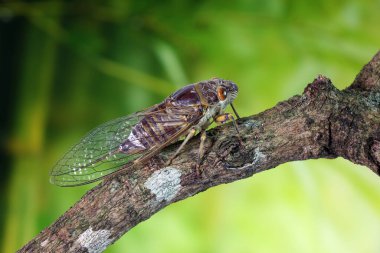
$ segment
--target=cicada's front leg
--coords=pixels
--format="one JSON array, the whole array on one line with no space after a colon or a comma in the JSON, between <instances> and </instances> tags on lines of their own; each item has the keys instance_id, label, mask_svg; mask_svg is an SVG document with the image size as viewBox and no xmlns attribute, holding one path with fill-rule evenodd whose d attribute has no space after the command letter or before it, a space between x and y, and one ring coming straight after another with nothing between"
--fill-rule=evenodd
<instances>
[{"instance_id":1,"label":"cicada's front leg","mask_svg":"<svg viewBox=\"0 0 380 253\"><path fill-rule=\"evenodd\" d=\"M214 120L216 123L223 124L230 120L234 120L234 118L232 114L230 113L224 113L219 115L218 115L214 117Z\"/></svg>"},{"instance_id":2,"label":"cicada's front leg","mask_svg":"<svg viewBox=\"0 0 380 253\"><path fill-rule=\"evenodd\" d=\"M243 144L237 124L234 117L231 113L224 113L219 115L218 115L214 117L214 121L217 123L223 124L230 120L232 121L236 130L239 141L241 145Z\"/></svg>"}]
</instances>

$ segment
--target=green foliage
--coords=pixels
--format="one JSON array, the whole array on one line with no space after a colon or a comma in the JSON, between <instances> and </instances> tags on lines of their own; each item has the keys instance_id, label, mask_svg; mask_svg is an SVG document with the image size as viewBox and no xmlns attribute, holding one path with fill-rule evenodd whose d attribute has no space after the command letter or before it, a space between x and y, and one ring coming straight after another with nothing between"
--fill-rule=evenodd
<instances>
[{"instance_id":1,"label":"green foliage","mask_svg":"<svg viewBox=\"0 0 380 253\"><path fill-rule=\"evenodd\" d=\"M242 116L260 112L289 97L302 92L306 84L318 74L329 76L337 87L343 88L350 84L360 69L379 49L380 1L304 1L248 0L228 1L87 1L9 1L0 5L1 26L14 25L20 29L12 31L23 38L17 51L17 77L12 85L16 87L15 106L11 107L13 118L12 133L8 137L6 148L12 156L8 186L0 252L13 252L50 224L81 197L91 186L75 188L59 188L48 183L48 172L58 158L87 131L103 122L142 109L160 101L166 96L183 85L215 76L230 79L238 83L240 92L235 105ZM170 206L134 229L105 252L324 252L379 252L380 214L380 186L378 178L365 168L338 159L288 163L278 168L230 185L219 186L185 201ZM1 40L12 39L8 34L1 34Z\"/></svg>"}]
</instances>

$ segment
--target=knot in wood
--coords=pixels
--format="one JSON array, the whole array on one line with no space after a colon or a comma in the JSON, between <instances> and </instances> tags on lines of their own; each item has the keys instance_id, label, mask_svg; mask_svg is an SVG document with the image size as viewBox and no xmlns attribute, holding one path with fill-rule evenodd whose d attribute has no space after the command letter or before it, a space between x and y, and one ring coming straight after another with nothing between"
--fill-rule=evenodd
<instances>
[{"instance_id":1,"label":"knot in wood","mask_svg":"<svg viewBox=\"0 0 380 253\"><path fill-rule=\"evenodd\" d=\"M311 83L309 83L305 89L303 94L309 98L313 99L314 98L318 97L320 94L328 92L335 88L332 84L330 79L322 75L318 75L318 77L314 79L315 80Z\"/></svg>"},{"instance_id":2,"label":"knot in wood","mask_svg":"<svg viewBox=\"0 0 380 253\"><path fill-rule=\"evenodd\" d=\"M241 146L237 137L232 136L232 137L226 139L220 142L220 143L218 146L218 151L219 155L224 156L222 157L232 156L232 157L239 153L240 146Z\"/></svg>"},{"instance_id":3,"label":"knot in wood","mask_svg":"<svg viewBox=\"0 0 380 253\"><path fill-rule=\"evenodd\" d=\"M238 137L233 136L229 138L222 141L218 146L218 158L219 162L223 162L222 163L225 168L234 167L240 167L249 162L250 162L252 155L253 151L248 149L245 145L240 143Z\"/></svg>"}]
</instances>

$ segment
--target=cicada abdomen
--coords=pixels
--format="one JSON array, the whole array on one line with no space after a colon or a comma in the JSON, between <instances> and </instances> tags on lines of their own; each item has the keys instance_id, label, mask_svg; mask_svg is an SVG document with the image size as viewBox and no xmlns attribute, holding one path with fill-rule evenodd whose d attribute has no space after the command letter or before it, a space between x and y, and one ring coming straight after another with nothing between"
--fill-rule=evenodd
<instances>
[{"instance_id":1,"label":"cicada abdomen","mask_svg":"<svg viewBox=\"0 0 380 253\"><path fill-rule=\"evenodd\" d=\"M238 88L233 82L221 79L215 78L214 79L185 86L171 95L162 102L143 111L108 122L94 129L69 150L57 163L51 171L51 182L61 186L72 186L86 184L100 179L123 169L128 169L139 163L143 163L159 152L163 148L183 136L187 136L182 144L173 157L174 158L189 139L198 131L204 132L211 120L217 120L224 110L236 97Z\"/></svg>"},{"instance_id":2,"label":"cicada abdomen","mask_svg":"<svg viewBox=\"0 0 380 253\"><path fill-rule=\"evenodd\" d=\"M195 89L195 85L189 85L184 87L166 99L161 103L155 106L132 128L129 136L125 142L120 147L122 152L126 154L131 154L144 151L173 140L173 136L177 133L181 132L188 127L195 124L203 115L203 108L200 98Z\"/></svg>"}]
</instances>

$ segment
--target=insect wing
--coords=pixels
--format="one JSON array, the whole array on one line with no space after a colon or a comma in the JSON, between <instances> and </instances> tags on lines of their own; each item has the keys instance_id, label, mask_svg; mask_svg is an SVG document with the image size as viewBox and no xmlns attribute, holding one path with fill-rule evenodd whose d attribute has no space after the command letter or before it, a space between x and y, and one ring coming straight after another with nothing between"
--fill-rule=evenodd
<instances>
[{"instance_id":1,"label":"insect wing","mask_svg":"<svg viewBox=\"0 0 380 253\"><path fill-rule=\"evenodd\" d=\"M137 158L143 154L128 155L118 152L119 146L127 139L132 128L144 115L144 113L136 113L107 122L92 130L67 152L57 163L53 168L50 174L51 176L50 181L54 184L61 186L72 186L86 184L97 180L120 169L120 167Z\"/></svg>"},{"instance_id":2,"label":"insect wing","mask_svg":"<svg viewBox=\"0 0 380 253\"><path fill-rule=\"evenodd\" d=\"M103 124L92 130L67 152L57 163L53 168L50 174L50 181L54 184L61 186L74 186L86 184L96 181L121 169L132 166L132 162L136 160L145 161L157 153L160 149L176 140L182 135L199 119L201 115L195 112L193 107L171 107L170 110L160 110L154 111L150 108L144 111L110 121ZM166 136L167 141L137 153L129 154L121 152L119 148L129 136L134 126L139 123L142 119L149 115L153 115L157 118L162 118L166 120L158 123L167 126L172 126L172 130L161 134ZM189 122L184 119L185 114L187 117L192 116ZM170 111L169 115L166 111Z\"/></svg>"}]
</instances>

